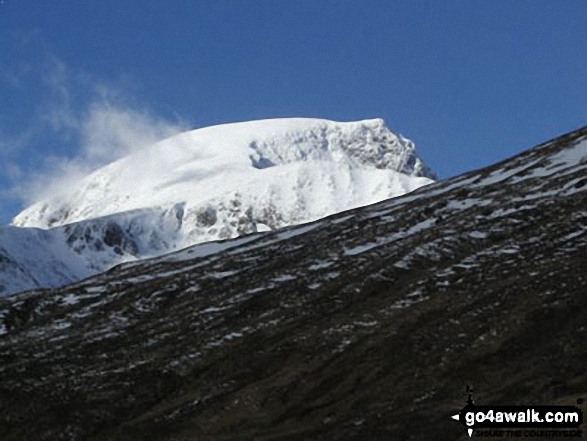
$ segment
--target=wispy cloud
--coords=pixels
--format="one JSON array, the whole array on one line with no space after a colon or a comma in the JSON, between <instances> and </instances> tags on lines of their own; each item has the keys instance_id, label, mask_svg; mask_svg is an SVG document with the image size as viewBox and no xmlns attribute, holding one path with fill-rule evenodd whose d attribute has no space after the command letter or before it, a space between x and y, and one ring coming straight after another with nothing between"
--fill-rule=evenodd
<instances>
[{"instance_id":1,"label":"wispy cloud","mask_svg":"<svg viewBox=\"0 0 587 441\"><path fill-rule=\"evenodd\" d=\"M72 91L82 88L82 92L86 92L87 86L76 77L69 73L64 63L53 56L50 61L50 66L43 76L43 81L47 88L48 95L46 101L40 104L40 120L49 124L54 131L62 133L78 129L80 115L76 115L73 107L72 98Z\"/></svg>"},{"instance_id":2,"label":"wispy cloud","mask_svg":"<svg viewBox=\"0 0 587 441\"><path fill-rule=\"evenodd\" d=\"M170 121L157 115L143 107L137 106L132 98L120 88L105 82L88 73L72 72L60 59L52 58L43 78L47 93L43 101L39 103L38 114L33 120L30 128L16 137L11 138L0 136L0 152L5 148L34 149L33 145L50 133L55 142L61 141L73 146L73 151L61 154L42 152L43 160L32 170L21 164L14 163L2 173L13 182L11 189L4 194L28 204L44 199L57 196L74 188L85 175L106 164L133 153L160 140L187 129L189 125L183 121Z\"/></svg>"}]
</instances>

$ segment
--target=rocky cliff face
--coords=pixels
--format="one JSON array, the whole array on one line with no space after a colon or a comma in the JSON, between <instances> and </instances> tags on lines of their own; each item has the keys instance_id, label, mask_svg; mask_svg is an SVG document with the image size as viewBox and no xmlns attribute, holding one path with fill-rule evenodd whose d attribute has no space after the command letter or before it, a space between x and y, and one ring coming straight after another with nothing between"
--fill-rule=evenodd
<instances>
[{"instance_id":1,"label":"rocky cliff face","mask_svg":"<svg viewBox=\"0 0 587 441\"><path fill-rule=\"evenodd\" d=\"M408 195L273 233L255 233L231 240L204 244L150 260L124 264L104 274L62 289L27 293L0 301L0 438L7 440L49 439L92 440L343 439L451 440L469 439L461 426L449 418L466 403L465 387L473 384L478 404L573 404L587 393L584 365L587 361L587 275L587 129L579 130L491 167L419 189Z\"/></svg>"}]
</instances>

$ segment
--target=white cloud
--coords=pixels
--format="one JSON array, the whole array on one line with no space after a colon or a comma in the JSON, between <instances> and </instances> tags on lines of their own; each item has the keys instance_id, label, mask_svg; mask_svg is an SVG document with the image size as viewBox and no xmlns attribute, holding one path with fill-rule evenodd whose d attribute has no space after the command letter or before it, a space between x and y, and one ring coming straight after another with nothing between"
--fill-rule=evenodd
<instances>
[{"instance_id":1,"label":"white cloud","mask_svg":"<svg viewBox=\"0 0 587 441\"><path fill-rule=\"evenodd\" d=\"M54 58L44 80L47 90L46 100L39 105L39 114L32 126L19 140L19 146L38 140L50 132L54 138L75 146L73 153L58 155L36 151L45 155L39 168L26 172L19 166L19 173L9 173L14 185L7 193L27 204L62 194L74 188L81 179L92 171L108 163L138 151L142 148L187 129L188 125L184 122L171 122L135 105L129 104L133 100L118 88L85 73L72 73L61 60ZM0 147L7 142L0 137Z\"/></svg>"},{"instance_id":2,"label":"white cloud","mask_svg":"<svg viewBox=\"0 0 587 441\"><path fill-rule=\"evenodd\" d=\"M175 125L161 120L144 111L139 111L128 108L122 108L106 103L100 103L91 105L85 118L81 121L80 132L84 157L87 161L102 163L111 161L134 152L138 149L162 139L173 135L185 128L180 125Z\"/></svg>"},{"instance_id":3,"label":"white cloud","mask_svg":"<svg viewBox=\"0 0 587 441\"><path fill-rule=\"evenodd\" d=\"M49 123L52 129L57 132L65 132L69 130L75 130L79 128L79 117L77 117L73 108L72 97L72 89L79 88L85 89L87 86L71 75L62 61L54 57L50 60L50 67L43 77L43 80L47 87L48 93L47 101L40 106L41 112L40 120Z\"/></svg>"}]
</instances>

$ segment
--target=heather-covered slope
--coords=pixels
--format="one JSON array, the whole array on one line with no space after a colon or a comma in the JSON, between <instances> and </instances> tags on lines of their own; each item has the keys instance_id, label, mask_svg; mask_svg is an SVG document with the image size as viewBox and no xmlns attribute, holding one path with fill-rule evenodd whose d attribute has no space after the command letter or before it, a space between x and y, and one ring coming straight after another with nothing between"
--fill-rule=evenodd
<instances>
[{"instance_id":1,"label":"heather-covered slope","mask_svg":"<svg viewBox=\"0 0 587 441\"><path fill-rule=\"evenodd\" d=\"M0 301L0 438L7 440L67 439L116 440L308 440L445 440L468 439L463 427L449 418L465 404L465 385L474 385L478 404L574 404L577 398L587 396L587 274L587 129L582 129L491 167L422 188L409 195L277 232L249 235L230 241L200 245L149 261L129 263L87 281L58 290L27 293Z\"/></svg>"}]
</instances>

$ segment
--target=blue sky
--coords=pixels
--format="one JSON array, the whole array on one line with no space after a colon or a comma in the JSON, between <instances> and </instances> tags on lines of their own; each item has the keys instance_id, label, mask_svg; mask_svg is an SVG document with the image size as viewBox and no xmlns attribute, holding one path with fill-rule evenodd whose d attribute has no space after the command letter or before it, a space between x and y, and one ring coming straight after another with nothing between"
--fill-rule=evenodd
<instances>
[{"instance_id":1,"label":"blue sky","mask_svg":"<svg viewBox=\"0 0 587 441\"><path fill-rule=\"evenodd\" d=\"M53 181L67 174L67 185L75 185L75 178L127 152L134 141L145 142L183 129L251 119L303 116L342 120L384 118L391 128L414 140L423 159L443 178L493 163L553 137L586 124L587 108L587 1L504 0L406 1L380 0L176 0L169 2L146 0L53 0L4 0L0 10L0 223L6 223L25 204L47 193Z\"/></svg>"}]
</instances>

